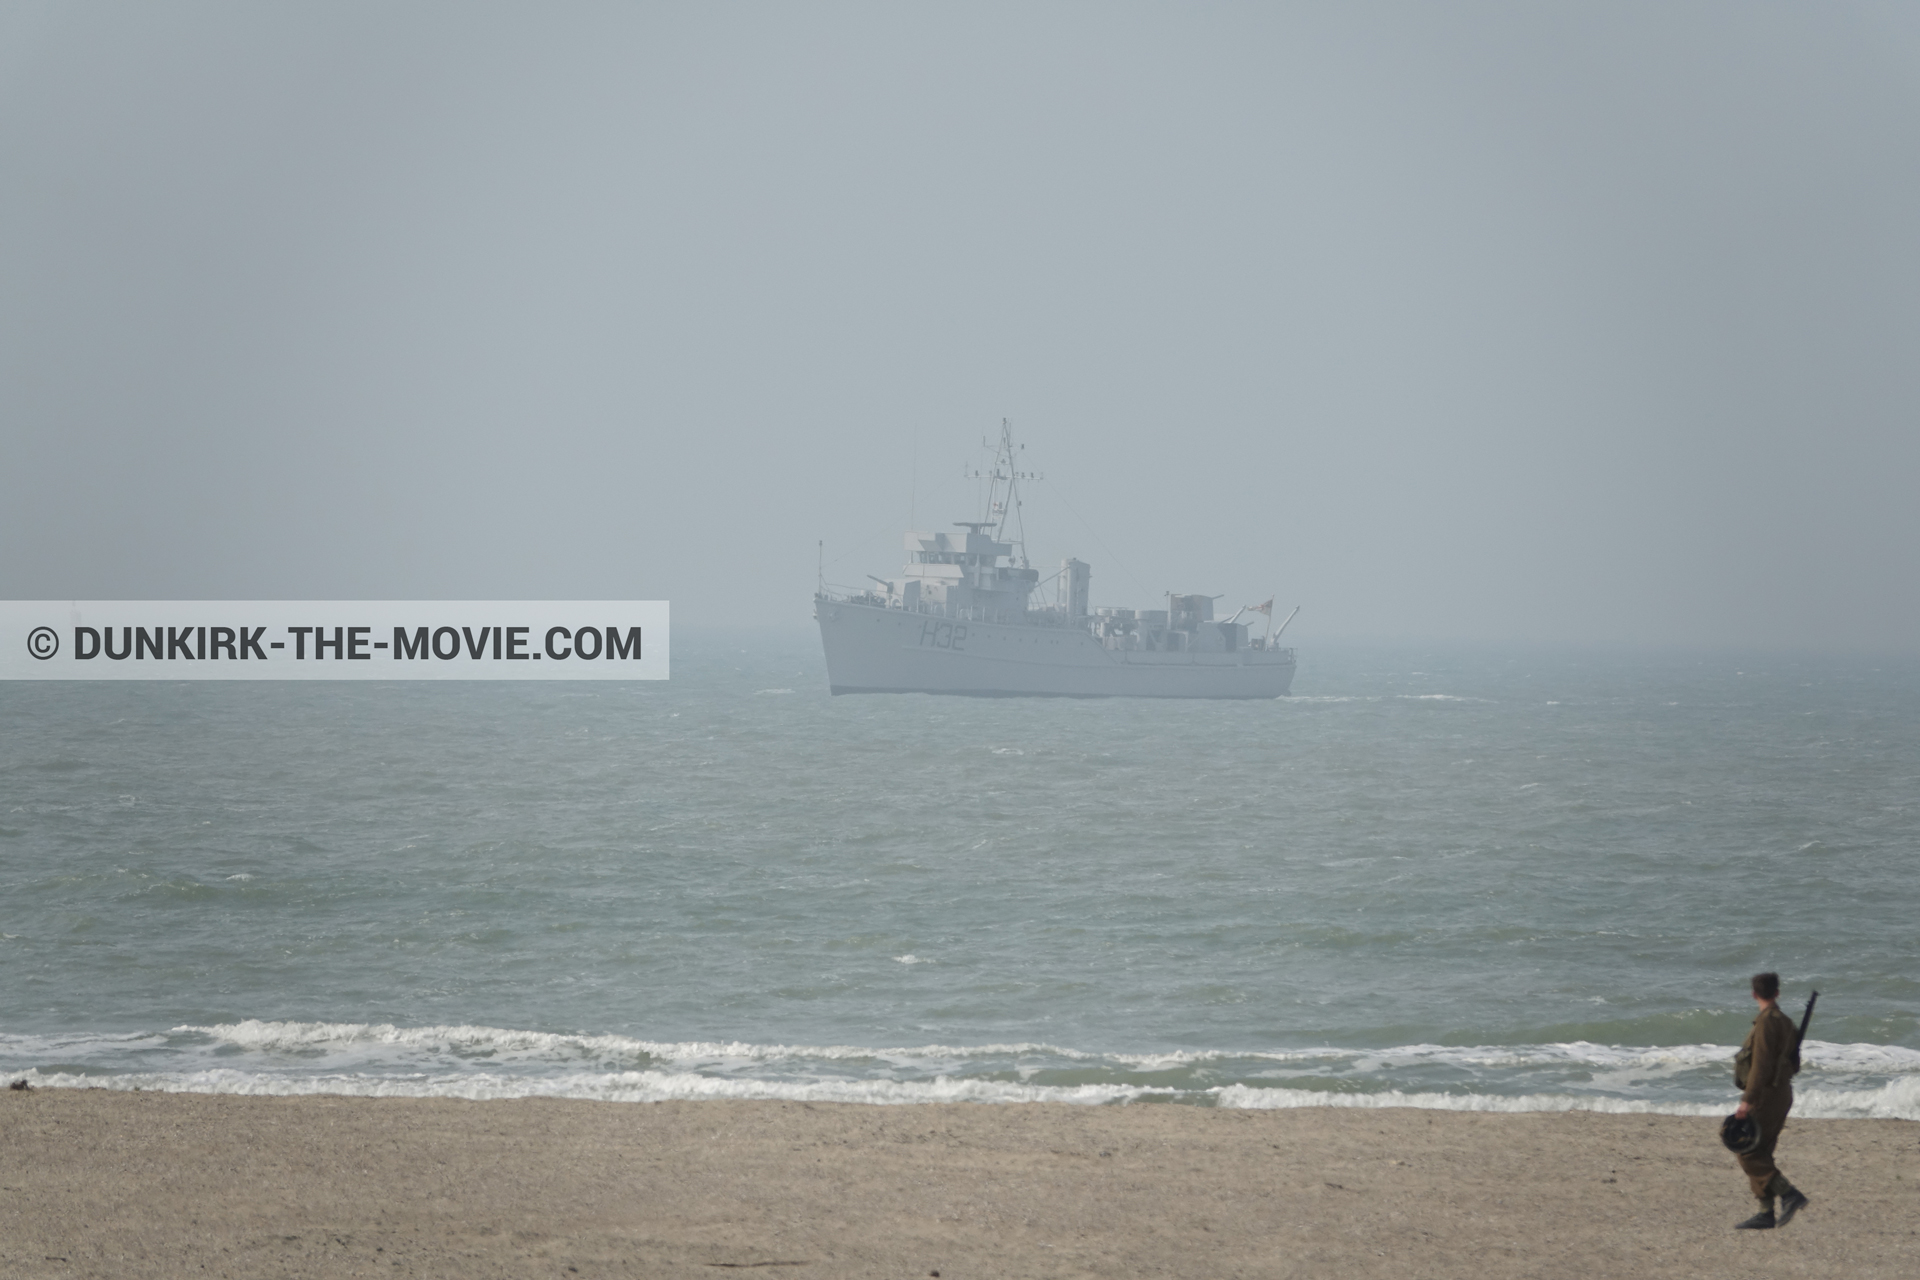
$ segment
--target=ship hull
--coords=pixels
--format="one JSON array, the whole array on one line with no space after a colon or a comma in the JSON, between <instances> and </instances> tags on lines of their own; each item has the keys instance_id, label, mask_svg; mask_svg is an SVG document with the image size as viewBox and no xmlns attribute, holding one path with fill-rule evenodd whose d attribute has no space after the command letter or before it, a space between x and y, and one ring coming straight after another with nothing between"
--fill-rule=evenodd
<instances>
[{"instance_id":1,"label":"ship hull","mask_svg":"<svg viewBox=\"0 0 1920 1280\"><path fill-rule=\"evenodd\" d=\"M1269 699L1289 695L1295 665L1290 651L1249 649L1220 654L1113 650L1078 629L955 621L938 616L824 599L816 603L832 694L915 692L970 696L1141 697L1231 699Z\"/></svg>"}]
</instances>

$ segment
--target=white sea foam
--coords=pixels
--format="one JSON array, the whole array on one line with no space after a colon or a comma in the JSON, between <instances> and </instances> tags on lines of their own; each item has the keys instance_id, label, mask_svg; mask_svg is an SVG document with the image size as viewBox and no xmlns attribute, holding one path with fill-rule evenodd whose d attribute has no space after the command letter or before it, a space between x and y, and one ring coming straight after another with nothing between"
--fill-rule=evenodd
<instances>
[{"instance_id":1,"label":"white sea foam","mask_svg":"<svg viewBox=\"0 0 1920 1280\"><path fill-rule=\"evenodd\" d=\"M1216 1095L1216 1106L1235 1109L1288 1109L1315 1107L1379 1109L1396 1108L1486 1112L1594 1111L1631 1114L1711 1115L1726 1109L1704 1104L1663 1103L1598 1096L1542 1094L1508 1096L1480 1094L1410 1093L1397 1090L1366 1093L1339 1093L1283 1088L1258 1088L1235 1084L1221 1088Z\"/></svg>"},{"instance_id":2,"label":"white sea foam","mask_svg":"<svg viewBox=\"0 0 1920 1280\"><path fill-rule=\"evenodd\" d=\"M71 1060L136 1051L165 1048L168 1042L165 1034L148 1032L116 1033L77 1031L64 1033L38 1034L0 1033L0 1060Z\"/></svg>"},{"instance_id":3,"label":"white sea foam","mask_svg":"<svg viewBox=\"0 0 1920 1280\"><path fill-rule=\"evenodd\" d=\"M1728 1103L1692 1103L1553 1093L1510 1095L1400 1091L1345 1093L1232 1085L1201 1091L1116 1084L1057 1086L950 1077L925 1081L861 1080L795 1081L719 1078L680 1071L581 1072L558 1076L458 1073L383 1075L343 1073L308 1075L221 1069L186 1072L131 1072L106 1076L32 1069L18 1076L33 1086L272 1096L323 1095L371 1097L427 1097L484 1100L537 1097L624 1102L744 1099L895 1105L933 1102L1115 1104L1153 1098L1206 1103L1229 1109L1396 1108L1503 1113L1587 1111L1616 1114L1718 1116ZM1807 1090L1796 1098L1796 1119L1920 1119L1920 1079L1902 1079L1873 1090L1842 1091Z\"/></svg>"},{"instance_id":4,"label":"white sea foam","mask_svg":"<svg viewBox=\"0 0 1920 1280\"><path fill-rule=\"evenodd\" d=\"M1485 1112L1515 1112L1587 1111L1620 1114L1650 1114L1692 1116L1721 1116L1731 1109L1731 1102L1705 1103L1642 1100L1599 1095L1553 1094L1499 1095L1480 1094L1412 1093L1395 1090L1365 1093L1336 1093L1284 1088L1260 1088L1237 1084L1217 1090L1216 1106L1240 1109L1286 1109L1306 1107L1398 1108ZM1920 1079L1904 1078L1871 1090L1841 1091L1811 1089L1795 1091L1795 1119L1887 1119L1920 1120Z\"/></svg>"},{"instance_id":5,"label":"white sea foam","mask_svg":"<svg viewBox=\"0 0 1920 1280\"><path fill-rule=\"evenodd\" d=\"M651 1040L463 1025L429 1026L249 1020L210 1026L182 1025L163 1033L0 1035L0 1068L45 1085L262 1093L333 1093L474 1098L544 1096L640 1101L703 1097L774 1098L883 1103L938 1101L1108 1103L1151 1097L1232 1107L1397 1106L1486 1111L1590 1110L1688 1115L1719 1114L1730 1091L1731 1045L1621 1046L1580 1041L1538 1045L1345 1047L1097 1052L1038 1042L890 1047ZM1808 1117L1920 1118L1920 1051L1899 1046L1808 1041L1796 1113ZM929 963L909 953L899 963Z\"/></svg>"},{"instance_id":6,"label":"white sea foam","mask_svg":"<svg viewBox=\"0 0 1920 1280\"><path fill-rule=\"evenodd\" d=\"M1175 1096L1176 1090L1112 1084L1040 1086L1001 1081L944 1077L928 1081L857 1080L789 1081L718 1078L690 1073L645 1071L538 1076L453 1073L392 1076L343 1073L307 1076L219 1069L176 1073L153 1072L100 1076L72 1073L28 1071L23 1076L33 1087L80 1088L274 1096L323 1095L378 1097L436 1097L475 1100L545 1097L624 1102L653 1102L714 1099L750 1099L890 1105L931 1102L1031 1103L1046 1102L1093 1105L1130 1101L1150 1095Z\"/></svg>"},{"instance_id":7,"label":"white sea foam","mask_svg":"<svg viewBox=\"0 0 1920 1280\"><path fill-rule=\"evenodd\" d=\"M900 1063L961 1061L977 1058L1039 1057L1152 1071L1215 1063L1248 1061L1281 1064L1347 1064L1354 1069L1377 1072L1429 1065L1481 1069L1560 1066L1610 1070L1713 1067L1731 1063L1735 1045L1619 1046L1580 1041L1538 1045L1450 1046L1419 1044L1370 1049L1327 1046L1309 1048L1173 1050L1149 1053L1101 1053L1041 1042L876 1047L870 1046L765 1044L735 1041L655 1041L616 1035L565 1034L469 1025L402 1027L396 1025L248 1020L233 1024L177 1026L172 1032L202 1034L217 1042L260 1052L300 1052L369 1046L480 1056L526 1055L564 1061L582 1058L647 1058L671 1062L819 1060L824 1061L875 1060ZM1868 1074L1920 1074L1920 1051L1892 1045L1833 1043L1809 1039L1802 1051L1807 1070ZM911 954L893 958L901 964L932 963ZM0 1049L8 1048L8 1037L0 1036Z\"/></svg>"},{"instance_id":8,"label":"white sea foam","mask_svg":"<svg viewBox=\"0 0 1920 1280\"><path fill-rule=\"evenodd\" d=\"M173 1033L199 1033L221 1043L264 1052L296 1052L354 1046L389 1046L432 1052L544 1055L560 1059L584 1056L645 1057L674 1061L880 1060L899 1061L1035 1054L1092 1060L1106 1057L1042 1043L1016 1043L969 1046L928 1045L904 1048L763 1044L735 1041L652 1041L616 1035L583 1035L516 1030L473 1025L401 1027L390 1024L349 1024L248 1020L233 1024L177 1026Z\"/></svg>"},{"instance_id":9,"label":"white sea foam","mask_svg":"<svg viewBox=\"0 0 1920 1280\"><path fill-rule=\"evenodd\" d=\"M1806 1118L1863 1118L1920 1120L1920 1078L1909 1076L1890 1081L1875 1089L1841 1091L1812 1089L1796 1090L1794 1115Z\"/></svg>"}]
</instances>

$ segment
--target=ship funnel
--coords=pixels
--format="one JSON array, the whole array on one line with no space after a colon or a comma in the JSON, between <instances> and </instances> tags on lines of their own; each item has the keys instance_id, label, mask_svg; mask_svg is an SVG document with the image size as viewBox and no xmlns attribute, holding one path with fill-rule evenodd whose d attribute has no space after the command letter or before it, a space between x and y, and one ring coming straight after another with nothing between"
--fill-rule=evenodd
<instances>
[{"instance_id":1,"label":"ship funnel","mask_svg":"<svg viewBox=\"0 0 1920 1280\"><path fill-rule=\"evenodd\" d=\"M1090 565L1069 557L1063 560L1060 573L1060 600L1069 619L1078 620L1087 618L1089 610Z\"/></svg>"}]
</instances>

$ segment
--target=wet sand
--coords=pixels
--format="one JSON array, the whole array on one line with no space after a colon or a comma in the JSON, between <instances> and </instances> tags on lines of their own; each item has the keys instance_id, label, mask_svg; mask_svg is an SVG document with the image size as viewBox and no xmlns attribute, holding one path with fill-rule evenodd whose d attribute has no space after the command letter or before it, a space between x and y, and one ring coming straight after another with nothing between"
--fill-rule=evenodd
<instances>
[{"instance_id":1,"label":"wet sand","mask_svg":"<svg viewBox=\"0 0 1920 1280\"><path fill-rule=\"evenodd\" d=\"M722 1276L995 1278L1090 1276L1494 1278L1499 1277L1912 1277L1920 1274L1920 1123L1810 1120L1788 1126L1780 1162L1814 1202L1787 1230L1732 1232L1752 1204L1711 1120L1583 1114L1488 1115L1402 1110L1219 1111L1180 1106L922 1105L893 1107L726 1101L642 1105L581 1102L241 1097L42 1089L0 1093L0 1274L8 1277L283 1276Z\"/></svg>"}]
</instances>

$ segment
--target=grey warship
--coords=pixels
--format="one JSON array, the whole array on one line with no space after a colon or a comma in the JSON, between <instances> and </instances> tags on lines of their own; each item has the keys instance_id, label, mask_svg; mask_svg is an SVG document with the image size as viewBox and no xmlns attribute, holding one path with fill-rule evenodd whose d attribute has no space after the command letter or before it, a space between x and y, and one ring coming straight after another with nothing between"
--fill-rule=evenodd
<instances>
[{"instance_id":1,"label":"grey warship","mask_svg":"<svg viewBox=\"0 0 1920 1280\"><path fill-rule=\"evenodd\" d=\"M1269 699L1288 695L1296 664L1294 651L1277 643L1292 615L1274 632L1271 600L1216 621L1211 595L1168 593L1161 609L1089 607L1091 566L1068 557L1053 578L1053 603L1033 603L1042 575L1026 559L1023 534L1009 538L1009 521L1020 519L1020 482L1036 477L1019 469L1011 427L1003 423L992 467L972 474L988 483L984 520L954 522L955 532L908 532L905 539L908 562L896 578L871 577L873 588L837 592L821 581L814 600L833 694L914 692L992 697L1020 696ZM1253 635L1243 616L1264 613L1267 634Z\"/></svg>"}]
</instances>

